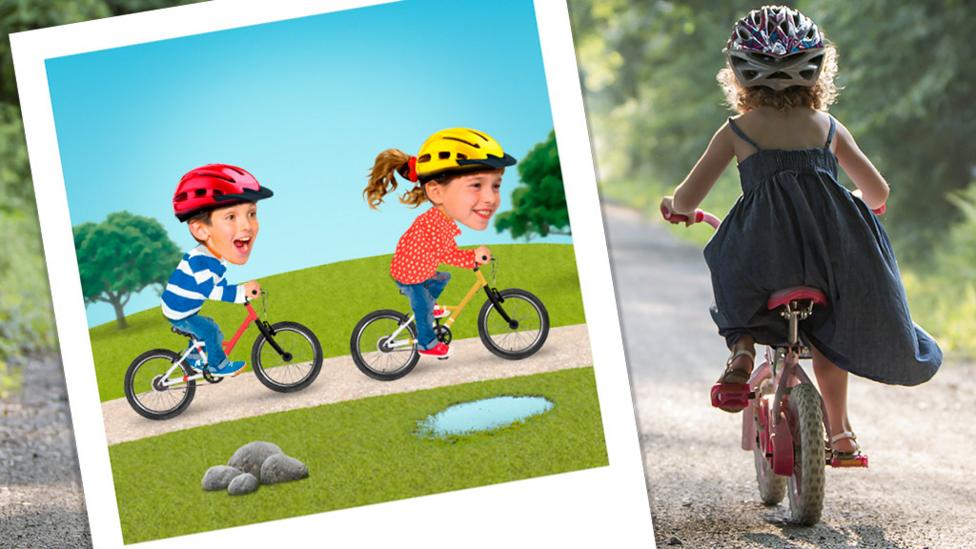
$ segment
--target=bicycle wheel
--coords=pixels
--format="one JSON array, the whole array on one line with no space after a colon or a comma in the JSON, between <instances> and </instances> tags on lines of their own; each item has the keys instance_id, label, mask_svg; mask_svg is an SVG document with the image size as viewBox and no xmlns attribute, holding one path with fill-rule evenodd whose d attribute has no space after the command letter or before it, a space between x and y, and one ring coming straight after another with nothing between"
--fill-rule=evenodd
<instances>
[{"instance_id":1,"label":"bicycle wheel","mask_svg":"<svg viewBox=\"0 0 976 549\"><path fill-rule=\"evenodd\" d=\"M759 408L758 403L752 403L748 409L753 415L756 437L756 441L753 450L756 473L757 483L762 503L767 506L774 506L781 502L786 494L786 477L775 474L769 461L761 447L759 440L761 427L758 416ZM769 377L760 382L758 392L763 399L771 399L771 382Z\"/></svg>"},{"instance_id":2,"label":"bicycle wheel","mask_svg":"<svg viewBox=\"0 0 976 549\"><path fill-rule=\"evenodd\" d=\"M824 438L820 397L813 385L808 383L804 383L792 388L788 399L789 420L793 438L794 456L794 466L793 473L788 480L790 508L790 521L798 525L811 526L818 522L821 515L824 495L825 473Z\"/></svg>"},{"instance_id":3,"label":"bicycle wheel","mask_svg":"<svg viewBox=\"0 0 976 549\"><path fill-rule=\"evenodd\" d=\"M514 360L527 358L539 350L545 342L549 331L549 316L544 304L535 296L529 292L519 289L506 289L499 292L503 302L497 307L491 300L486 301L478 316L478 331L483 344L494 354L505 359ZM498 308L500 307L512 322L506 321Z\"/></svg>"},{"instance_id":4,"label":"bicycle wheel","mask_svg":"<svg viewBox=\"0 0 976 549\"><path fill-rule=\"evenodd\" d=\"M257 338L252 347L251 358L252 366L256 376L267 388L278 392L290 392L303 389L313 382L320 372L323 362L323 351L315 334L305 326L294 322L279 322L272 325L272 338L284 354L279 353L262 332Z\"/></svg>"},{"instance_id":5,"label":"bicycle wheel","mask_svg":"<svg viewBox=\"0 0 976 549\"><path fill-rule=\"evenodd\" d=\"M127 401L137 413L149 419L160 420L172 418L183 412L189 405L195 393L195 380L163 387L164 376L180 358L177 353L164 349L154 349L139 355L129 366L125 374L124 389ZM193 374L181 363L165 381L181 381L183 376Z\"/></svg>"},{"instance_id":6,"label":"bicycle wheel","mask_svg":"<svg viewBox=\"0 0 976 549\"><path fill-rule=\"evenodd\" d=\"M407 324L408 317L400 312L389 310L378 310L367 315L354 327L350 342L351 355L356 365L365 375L378 380L389 381L403 377L413 369L419 360L419 355L416 345L416 333L413 323ZM394 339L392 335L399 330Z\"/></svg>"}]
</instances>

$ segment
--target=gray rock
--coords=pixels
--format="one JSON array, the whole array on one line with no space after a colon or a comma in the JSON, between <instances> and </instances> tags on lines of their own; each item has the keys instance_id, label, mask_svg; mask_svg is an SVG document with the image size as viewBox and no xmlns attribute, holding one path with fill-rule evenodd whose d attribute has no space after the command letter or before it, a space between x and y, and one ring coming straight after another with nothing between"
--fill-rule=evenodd
<instances>
[{"instance_id":1,"label":"gray rock","mask_svg":"<svg viewBox=\"0 0 976 549\"><path fill-rule=\"evenodd\" d=\"M227 489L230 495L241 495L250 493L256 491L259 485L258 479L254 476L248 473L243 473L233 479Z\"/></svg>"},{"instance_id":2,"label":"gray rock","mask_svg":"<svg viewBox=\"0 0 976 549\"><path fill-rule=\"evenodd\" d=\"M270 484L291 481L305 478L309 475L307 466L298 460L283 454L278 454L269 457L262 465L260 473L261 484Z\"/></svg>"},{"instance_id":3,"label":"gray rock","mask_svg":"<svg viewBox=\"0 0 976 549\"><path fill-rule=\"evenodd\" d=\"M209 468L206 472L202 480L202 488L209 491L226 489L234 478L242 474L241 470L237 468L223 465L218 465Z\"/></svg>"},{"instance_id":4,"label":"gray rock","mask_svg":"<svg viewBox=\"0 0 976 549\"><path fill-rule=\"evenodd\" d=\"M256 441L247 444L239 448L229 460L228 465L239 469L244 472L249 473L257 477L260 473L262 465L266 459L273 455L284 453L277 445L268 442Z\"/></svg>"}]
</instances>

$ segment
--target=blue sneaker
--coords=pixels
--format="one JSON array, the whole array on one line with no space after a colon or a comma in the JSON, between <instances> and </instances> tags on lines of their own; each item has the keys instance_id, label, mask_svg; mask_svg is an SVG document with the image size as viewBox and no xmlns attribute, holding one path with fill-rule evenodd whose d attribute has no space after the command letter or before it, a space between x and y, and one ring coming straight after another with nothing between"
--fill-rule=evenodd
<instances>
[{"instance_id":1,"label":"blue sneaker","mask_svg":"<svg viewBox=\"0 0 976 549\"><path fill-rule=\"evenodd\" d=\"M234 376L241 372L245 365L245 361L230 361L226 358L217 368L208 367L208 368L213 376L218 377L223 377Z\"/></svg>"}]
</instances>

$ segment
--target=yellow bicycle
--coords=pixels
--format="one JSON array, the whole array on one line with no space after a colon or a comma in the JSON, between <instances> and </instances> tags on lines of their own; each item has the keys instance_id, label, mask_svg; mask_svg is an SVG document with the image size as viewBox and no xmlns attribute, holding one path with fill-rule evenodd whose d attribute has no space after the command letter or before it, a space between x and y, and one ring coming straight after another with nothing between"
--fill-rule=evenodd
<instances>
[{"instance_id":1,"label":"yellow bicycle","mask_svg":"<svg viewBox=\"0 0 976 549\"><path fill-rule=\"evenodd\" d=\"M546 341L550 326L548 312L540 299L528 291L514 288L501 290L494 289L495 263L492 259L491 285L478 268L473 269L477 279L458 305L444 307L451 313L444 319L435 319L434 332L440 341L450 345L453 337L451 327L480 289L484 289L487 298L479 313L477 325L481 341L489 351L502 358L512 360L524 359L537 352ZM371 312L359 321L353 331L350 343L352 357L358 368L369 377L386 381L398 379L409 373L416 365L420 357L416 343L415 316L388 309Z\"/></svg>"}]
</instances>

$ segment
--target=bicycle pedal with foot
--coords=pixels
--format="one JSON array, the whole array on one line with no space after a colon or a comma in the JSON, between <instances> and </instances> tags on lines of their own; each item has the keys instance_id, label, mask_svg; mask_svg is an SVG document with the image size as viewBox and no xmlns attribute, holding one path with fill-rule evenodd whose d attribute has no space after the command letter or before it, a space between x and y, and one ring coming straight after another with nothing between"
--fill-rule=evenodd
<instances>
[{"instance_id":1,"label":"bicycle pedal with foot","mask_svg":"<svg viewBox=\"0 0 976 549\"><path fill-rule=\"evenodd\" d=\"M740 411L744 409L749 405L749 400L755 397L748 384L742 383L717 383L712 386L710 394L712 406L727 411Z\"/></svg>"},{"instance_id":2,"label":"bicycle pedal with foot","mask_svg":"<svg viewBox=\"0 0 976 549\"><path fill-rule=\"evenodd\" d=\"M851 457L835 456L828 457L827 464L828 465L835 468L848 468L852 467L859 468L867 468L869 463L868 456L862 454Z\"/></svg>"}]
</instances>

